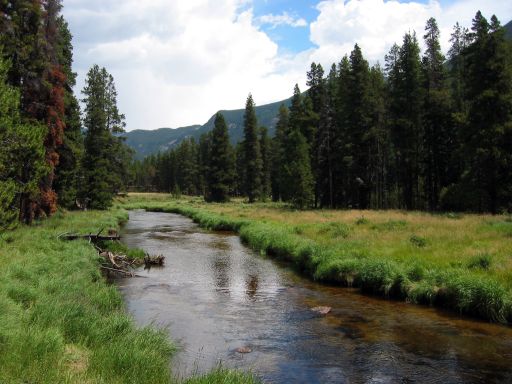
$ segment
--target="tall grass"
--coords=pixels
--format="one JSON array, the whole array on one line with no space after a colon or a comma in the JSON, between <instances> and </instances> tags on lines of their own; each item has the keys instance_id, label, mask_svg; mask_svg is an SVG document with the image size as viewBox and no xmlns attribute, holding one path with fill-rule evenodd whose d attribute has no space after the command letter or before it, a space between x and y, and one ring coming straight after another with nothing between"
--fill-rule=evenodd
<instances>
[{"instance_id":1,"label":"tall grass","mask_svg":"<svg viewBox=\"0 0 512 384\"><path fill-rule=\"evenodd\" d=\"M126 315L121 296L114 286L109 286L99 272L97 252L85 241L66 242L57 239L58 234L69 231L97 232L99 227L116 228L118 221L127 218L126 212L116 212L60 213L34 227L23 227L0 237L0 258L2 265L0 273L0 383L166 383L170 382L169 359L174 349L164 332L148 328L136 328L130 316Z\"/></svg>"},{"instance_id":2,"label":"tall grass","mask_svg":"<svg viewBox=\"0 0 512 384\"><path fill-rule=\"evenodd\" d=\"M454 218L449 215L433 215L392 211L373 212L347 211L316 211L296 212L281 205L277 206L267 203L250 206L241 202L226 204L206 204L197 199L172 200L162 195L151 196L139 195L124 201L124 206L129 209L139 208L184 214L207 229L236 231L247 245L260 252L289 261L313 279L334 284L357 287L367 292L388 297L395 297L414 303L446 307L461 313L500 323L512 322L512 245L507 240L510 222L499 218L470 215ZM494 255L488 256L487 250Z\"/></svg>"}]
</instances>

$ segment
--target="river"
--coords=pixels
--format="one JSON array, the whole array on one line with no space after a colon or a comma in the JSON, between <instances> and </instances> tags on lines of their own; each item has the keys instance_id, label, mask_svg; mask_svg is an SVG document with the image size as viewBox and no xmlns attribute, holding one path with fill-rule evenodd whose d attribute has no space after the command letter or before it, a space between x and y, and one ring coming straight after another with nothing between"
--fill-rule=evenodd
<instances>
[{"instance_id":1,"label":"river","mask_svg":"<svg viewBox=\"0 0 512 384\"><path fill-rule=\"evenodd\" d=\"M139 325L151 324L169 329L170 338L178 344L179 350L171 364L176 377L186 377L192 374L206 372L220 364L225 367L250 370L267 383L512 383L512 328L462 318L439 310L366 296L353 289L325 286L299 276L290 269L254 252L243 245L234 233L207 232L185 217L173 214L133 211L122 232L123 240L129 247L139 247L152 254L166 255L166 266L136 272L148 278L121 279L118 283L128 307ZM323 317L310 309L319 306L332 307L332 312ZM251 353L238 353L237 348L250 348Z\"/></svg>"}]
</instances>

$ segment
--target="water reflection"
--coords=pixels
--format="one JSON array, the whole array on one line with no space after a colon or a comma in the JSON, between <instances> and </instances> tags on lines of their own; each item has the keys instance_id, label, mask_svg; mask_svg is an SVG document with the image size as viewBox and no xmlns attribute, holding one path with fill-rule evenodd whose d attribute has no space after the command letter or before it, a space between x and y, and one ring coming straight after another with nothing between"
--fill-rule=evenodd
<instances>
[{"instance_id":1,"label":"water reflection","mask_svg":"<svg viewBox=\"0 0 512 384\"><path fill-rule=\"evenodd\" d=\"M201 230L188 219L171 214L136 211L131 214L123 235L126 243L166 257L166 266L138 272L150 278L123 280L120 284L129 309L140 324L155 324L169 328L172 338L178 341L181 349L172 364L176 374L185 376L195 371L204 372L222 361L225 366L252 370L270 383L499 383L512 382L510 362L512 358L512 329L464 319L432 309L364 296L351 289L322 286L301 278L246 249L237 237L226 233L208 233ZM310 309L317 306L332 306L332 313L322 317ZM250 346L252 353L244 355L237 353L236 348Z\"/></svg>"},{"instance_id":2,"label":"water reflection","mask_svg":"<svg viewBox=\"0 0 512 384\"><path fill-rule=\"evenodd\" d=\"M251 273L246 280L246 293L249 298L249 299L253 300L257 294L259 282L259 279L257 275L252 274Z\"/></svg>"}]
</instances>

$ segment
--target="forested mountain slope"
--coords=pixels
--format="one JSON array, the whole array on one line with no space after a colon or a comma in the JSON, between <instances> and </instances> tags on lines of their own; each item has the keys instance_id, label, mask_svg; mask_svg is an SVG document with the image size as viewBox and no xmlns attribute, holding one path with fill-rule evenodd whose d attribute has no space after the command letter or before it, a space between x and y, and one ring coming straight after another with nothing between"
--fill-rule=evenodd
<instances>
[{"instance_id":1,"label":"forested mountain slope","mask_svg":"<svg viewBox=\"0 0 512 384\"><path fill-rule=\"evenodd\" d=\"M203 125L196 125L174 129L172 128L162 128L154 130L135 130L122 135L126 137L126 143L136 151L136 158L141 159L149 155L170 149L176 146L186 138L191 137L198 139L204 133L211 131L214 125L215 114ZM269 134L273 136L277 119L278 111L281 104L288 106L290 105L290 99L256 107L255 110L259 125L269 127ZM225 110L219 111L224 115L229 131L231 142L234 144L240 141L243 136L243 121L244 109L237 110Z\"/></svg>"}]
</instances>

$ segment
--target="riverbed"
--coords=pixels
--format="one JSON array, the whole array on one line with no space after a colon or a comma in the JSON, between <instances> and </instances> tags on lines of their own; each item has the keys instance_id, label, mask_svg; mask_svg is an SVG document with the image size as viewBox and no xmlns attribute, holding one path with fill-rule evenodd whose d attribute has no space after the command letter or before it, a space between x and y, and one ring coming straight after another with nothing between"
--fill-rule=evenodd
<instances>
[{"instance_id":1,"label":"riverbed","mask_svg":"<svg viewBox=\"0 0 512 384\"><path fill-rule=\"evenodd\" d=\"M166 258L165 266L138 271L144 278L122 279L118 283L130 311L139 325L150 324L168 329L171 339L178 344L179 351L171 363L176 377L206 372L219 365L252 371L265 382L276 383L512 383L512 328L463 318L449 312L362 295L357 290L321 285L300 276L289 268L254 252L243 245L236 234L204 231L186 217L174 214L132 211L122 233L123 240L128 246L141 248L151 254L163 254ZM321 315L311 309L320 306L332 307L330 314ZM238 353L238 348L251 353Z\"/></svg>"}]
</instances>

